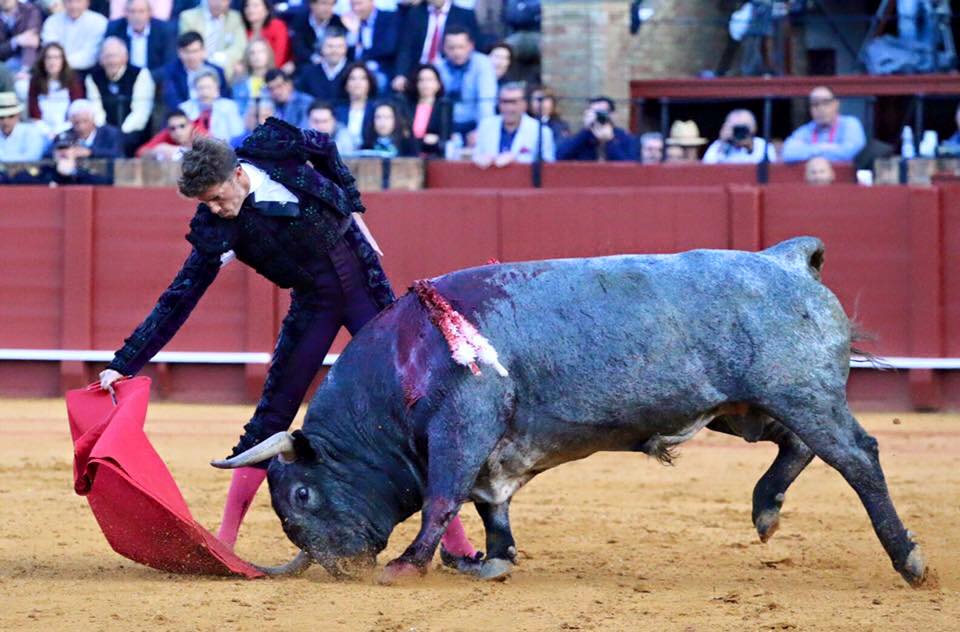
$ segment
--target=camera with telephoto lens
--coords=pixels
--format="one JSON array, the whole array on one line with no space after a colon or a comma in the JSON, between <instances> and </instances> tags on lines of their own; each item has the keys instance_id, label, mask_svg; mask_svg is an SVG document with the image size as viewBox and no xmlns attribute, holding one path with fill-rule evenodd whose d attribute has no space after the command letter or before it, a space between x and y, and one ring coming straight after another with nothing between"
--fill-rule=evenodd
<instances>
[{"instance_id":1,"label":"camera with telephoto lens","mask_svg":"<svg viewBox=\"0 0 960 632\"><path fill-rule=\"evenodd\" d=\"M596 124L601 125L605 125L610 123L610 117L608 112L601 110L595 112L595 120Z\"/></svg>"}]
</instances>

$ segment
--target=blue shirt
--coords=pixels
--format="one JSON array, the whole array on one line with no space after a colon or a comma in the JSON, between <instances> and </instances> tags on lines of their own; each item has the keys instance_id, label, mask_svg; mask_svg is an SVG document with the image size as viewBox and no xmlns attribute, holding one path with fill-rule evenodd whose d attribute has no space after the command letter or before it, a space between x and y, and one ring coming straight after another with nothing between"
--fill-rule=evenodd
<instances>
[{"instance_id":1,"label":"blue shirt","mask_svg":"<svg viewBox=\"0 0 960 632\"><path fill-rule=\"evenodd\" d=\"M499 149L500 153L509 152L512 146L514 138L519 130L519 126L511 132L507 131L505 125L501 125Z\"/></svg>"},{"instance_id":2,"label":"blue shirt","mask_svg":"<svg viewBox=\"0 0 960 632\"><path fill-rule=\"evenodd\" d=\"M41 130L31 123L19 122L14 128L9 136L5 136L0 132L0 162L26 162L37 161L42 158L47 141L46 137Z\"/></svg>"},{"instance_id":3,"label":"blue shirt","mask_svg":"<svg viewBox=\"0 0 960 632\"><path fill-rule=\"evenodd\" d=\"M818 127L814 121L810 121L793 132L786 140L783 147L783 162L803 162L815 156L821 156L832 161L852 161L867 143L862 123L854 116L840 115L834 127Z\"/></svg>"}]
</instances>

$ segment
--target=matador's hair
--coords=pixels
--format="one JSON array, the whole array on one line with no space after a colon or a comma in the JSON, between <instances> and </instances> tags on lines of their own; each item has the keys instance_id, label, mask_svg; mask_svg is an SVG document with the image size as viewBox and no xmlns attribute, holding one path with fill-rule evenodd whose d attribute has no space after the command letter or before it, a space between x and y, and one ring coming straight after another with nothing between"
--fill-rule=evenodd
<instances>
[{"instance_id":1,"label":"matador's hair","mask_svg":"<svg viewBox=\"0 0 960 632\"><path fill-rule=\"evenodd\" d=\"M193 140L192 148L184 154L182 161L182 172L178 182L178 186L180 193L187 197L195 198L212 187L227 182L237 164L237 158L233 149L225 142L209 137L198 137Z\"/></svg>"}]
</instances>

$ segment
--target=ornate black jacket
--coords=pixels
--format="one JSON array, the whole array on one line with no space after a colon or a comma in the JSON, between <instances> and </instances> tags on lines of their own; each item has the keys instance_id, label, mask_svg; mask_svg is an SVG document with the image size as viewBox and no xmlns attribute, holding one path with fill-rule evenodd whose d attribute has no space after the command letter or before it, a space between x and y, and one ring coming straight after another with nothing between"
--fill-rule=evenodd
<instances>
[{"instance_id":1,"label":"ornate black jacket","mask_svg":"<svg viewBox=\"0 0 960 632\"><path fill-rule=\"evenodd\" d=\"M334 143L327 135L297 128L272 117L247 138L237 153L238 157L264 170L271 178L287 187L299 198L300 214L295 218L264 216L245 203L236 219L223 219L213 214L205 204L199 205L186 238L194 247L177 275L143 323L127 339L108 367L126 375L136 374L177 332L218 273L223 253L233 250L237 258L280 287L309 293L315 285L311 270L316 260L341 239L353 250L364 268L369 292L381 309L396 300L376 255L351 218L353 212L365 212L355 180L341 160Z\"/></svg>"}]
</instances>

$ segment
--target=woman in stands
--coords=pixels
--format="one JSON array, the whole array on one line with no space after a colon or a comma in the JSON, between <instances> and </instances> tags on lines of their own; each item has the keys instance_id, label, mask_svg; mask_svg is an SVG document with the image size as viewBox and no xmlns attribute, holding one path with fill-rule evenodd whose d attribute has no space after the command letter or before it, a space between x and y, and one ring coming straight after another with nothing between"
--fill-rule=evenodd
<instances>
[{"instance_id":1,"label":"woman in stands","mask_svg":"<svg viewBox=\"0 0 960 632\"><path fill-rule=\"evenodd\" d=\"M273 52L276 65L290 74L294 71L289 34L285 21L275 16L272 0L244 0L242 7L242 15L247 31L248 40L262 38L269 44Z\"/></svg>"},{"instance_id":2,"label":"woman in stands","mask_svg":"<svg viewBox=\"0 0 960 632\"><path fill-rule=\"evenodd\" d=\"M444 88L439 74L434 65L422 64L416 68L407 82L408 90L407 95L409 106L413 113L412 136L418 141L420 154L426 156L442 156L444 144L448 139L452 126L452 106L444 97Z\"/></svg>"},{"instance_id":3,"label":"woman in stands","mask_svg":"<svg viewBox=\"0 0 960 632\"><path fill-rule=\"evenodd\" d=\"M560 117L557 107L555 92L551 89L543 86L535 86L530 90L528 98L529 108L528 113L535 119L540 119L551 129L555 141L570 136L570 126Z\"/></svg>"},{"instance_id":4,"label":"woman in stands","mask_svg":"<svg viewBox=\"0 0 960 632\"><path fill-rule=\"evenodd\" d=\"M411 157L416 155L416 147L406 120L402 112L392 102L380 102L375 107L373 115L373 124L367 128L364 134L364 143L361 149L377 151L388 157Z\"/></svg>"},{"instance_id":5,"label":"woman in stands","mask_svg":"<svg viewBox=\"0 0 960 632\"><path fill-rule=\"evenodd\" d=\"M363 143L363 134L366 126L372 125L373 111L373 101L377 95L377 84L375 78L369 69L361 62L355 62L348 67L344 75L344 90L348 98L348 103L337 107L335 111L336 118L347 129L350 134L355 146L360 147Z\"/></svg>"},{"instance_id":6,"label":"woman in stands","mask_svg":"<svg viewBox=\"0 0 960 632\"><path fill-rule=\"evenodd\" d=\"M68 64L64 49L59 43L51 42L44 46L37 57L32 69L28 92L28 115L51 138L70 127L66 114L71 102L86 96L83 84Z\"/></svg>"},{"instance_id":7,"label":"woman in stands","mask_svg":"<svg viewBox=\"0 0 960 632\"><path fill-rule=\"evenodd\" d=\"M246 112L250 101L255 98L266 99L270 98L269 92L266 86L265 77L266 73L275 67L274 51L265 39L255 38L248 43L244 56L243 73L235 77L231 90L232 98L237 104L239 112Z\"/></svg>"},{"instance_id":8,"label":"woman in stands","mask_svg":"<svg viewBox=\"0 0 960 632\"><path fill-rule=\"evenodd\" d=\"M496 78L497 78L498 86L518 80L516 71L513 67L513 60L514 56L513 49L510 45L505 42L501 41L493 45L490 50L488 56L493 65Z\"/></svg>"}]
</instances>

